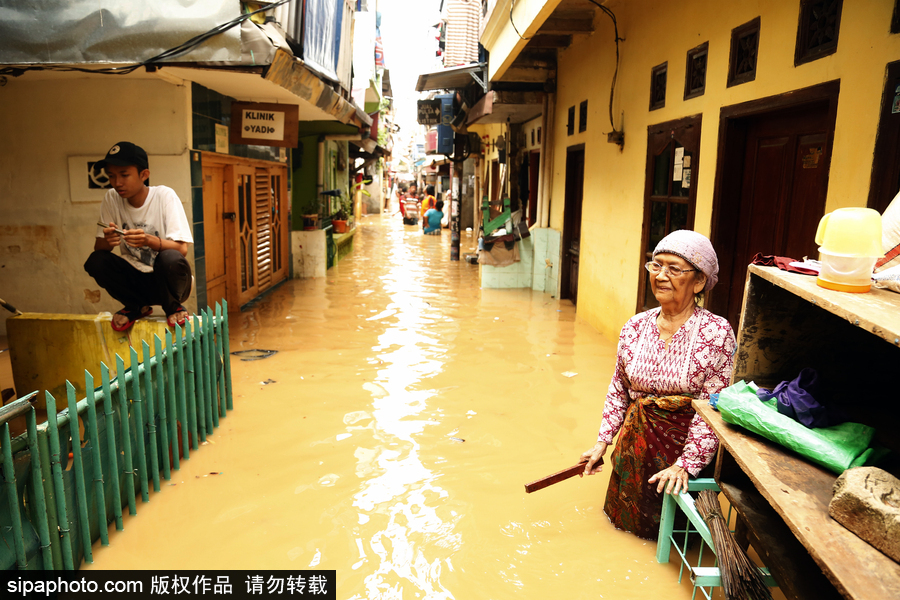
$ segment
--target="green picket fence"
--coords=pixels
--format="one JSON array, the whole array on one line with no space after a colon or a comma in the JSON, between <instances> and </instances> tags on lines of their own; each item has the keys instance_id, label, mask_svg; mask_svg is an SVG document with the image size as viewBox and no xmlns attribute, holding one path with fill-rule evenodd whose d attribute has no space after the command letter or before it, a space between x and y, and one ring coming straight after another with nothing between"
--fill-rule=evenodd
<instances>
[{"instance_id":1,"label":"green picket fence","mask_svg":"<svg viewBox=\"0 0 900 600\"><path fill-rule=\"evenodd\" d=\"M58 400L46 392L47 422L38 423L32 401L37 391L0 410L0 486L0 569L77 569L83 561L93 562L91 548L96 539L108 546L108 524L115 521L117 530L123 530L123 508L136 515L138 493L143 503L150 500L150 488L159 493L161 480L170 480L171 474L218 426L221 419L233 408L228 330L227 303L205 310L161 339L155 335L153 354L147 342L142 342L140 362L136 348L130 348L131 367L125 371L122 357L116 356L116 379L110 380L108 365L100 364L101 382L98 388L91 374L85 371L86 397L77 401L74 387L67 381L66 407L57 412ZM11 440L8 420L19 413L26 414L27 431Z\"/></svg>"}]
</instances>

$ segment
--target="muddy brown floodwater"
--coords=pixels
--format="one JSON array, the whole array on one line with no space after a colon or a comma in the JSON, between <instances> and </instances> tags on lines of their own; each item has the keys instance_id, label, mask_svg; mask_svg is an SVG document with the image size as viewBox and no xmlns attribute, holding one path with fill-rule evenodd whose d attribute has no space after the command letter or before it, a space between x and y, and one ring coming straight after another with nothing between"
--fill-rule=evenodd
<instances>
[{"instance_id":1,"label":"muddy brown floodwater","mask_svg":"<svg viewBox=\"0 0 900 600\"><path fill-rule=\"evenodd\" d=\"M529 495L523 484L571 465L594 442L614 361L615 343L576 318L574 305L531 290L480 290L478 265L450 261L450 235L425 236L396 217L369 216L358 227L354 250L322 279L290 280L251 307L231 316L231 349L277 349L275 356L251 362L233 358L234 407L205 446L193 453L148 504L138 503L138 516L125 518L124 532L110 528L110 547L94 546L95 562L84 569L336 569L339 599L691 598L688 576L678 585L678 566L656 564L654 544L615 530L601 512L609 471L589 478L574 478ZM475 244L474 236L463 233L463 254Z\"/></svg>"}]
</instances>

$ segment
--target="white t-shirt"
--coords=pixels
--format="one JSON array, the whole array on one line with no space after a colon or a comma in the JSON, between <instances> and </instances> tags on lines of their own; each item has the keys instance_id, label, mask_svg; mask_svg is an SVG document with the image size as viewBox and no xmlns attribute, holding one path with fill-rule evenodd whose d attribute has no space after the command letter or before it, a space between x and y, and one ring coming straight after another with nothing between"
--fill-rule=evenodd
<instances>
[{"instance_id":1,"label":"white t-shirt","mask_svg":"<svg viewBox=\"0 0 900 600\"><path fill-rule=\"evenodd\" d=\"M109 189L101 204L100 222L106 223L113 222L121 229L141 229L148 234L173 241L193 243L191 231L183 206L175 191L165 186L149 186L148 196L141 207L135 208L113 189ZM158 252L147 247L135 248L128 245L124 241L119 245L121 256L141 272L152 272L154 262ZM100 238L104 237L103 228L98 226L96 237Z\"/></svg>"}]
</instances>

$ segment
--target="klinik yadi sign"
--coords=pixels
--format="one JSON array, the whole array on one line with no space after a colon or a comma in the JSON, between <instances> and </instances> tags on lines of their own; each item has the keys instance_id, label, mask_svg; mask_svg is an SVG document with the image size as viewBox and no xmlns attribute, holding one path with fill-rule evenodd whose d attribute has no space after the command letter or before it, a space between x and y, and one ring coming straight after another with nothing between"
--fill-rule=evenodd
<instances>
[{"instance_id":1,"label":"klinik yadi sign","mask_svg":"<svg viewBox=\"0 0 900 600\"><path fill-rule=\"evenodd\" d=\"M232 106L231 123L229 139L231 144L259 145L285 147L296 147L298 142L298 106L286 104L252 103L233 102Z\"/></svg>"}]
</instances>

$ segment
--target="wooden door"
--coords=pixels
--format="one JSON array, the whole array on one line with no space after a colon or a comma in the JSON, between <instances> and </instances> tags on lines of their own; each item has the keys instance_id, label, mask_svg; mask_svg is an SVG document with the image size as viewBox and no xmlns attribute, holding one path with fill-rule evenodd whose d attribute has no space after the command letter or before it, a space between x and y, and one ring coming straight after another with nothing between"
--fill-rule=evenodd
<instances>
[{"instance_id":1,"label":"wooden door","mask_svg":"<svg viewBox=\"0 0 900 600\"><path fill-rule=\"evenodd\" d=\"M256 237L256 245L255 256L258 278L258 291L261 293L273 285L273 238L272 231L273 227L271 178L268 169L262 168L256 168L254 174L254 202Z\"/></svg>"},{"instance_id":2,"label":"wooden door","mask_svg":"<svg viewBox=\"0 0 900 600\"><path fill-rule=\"evenodd\" d=\"M255 169L244 164L226 167L226 177L230 184L227 188L231 193L226 195L227 212L234 213L235 217L226 249L227 266L232 273L228 278L229 287L228 292L229 303L234 302L236 307L242 306L257 296L259 292L257 265L257 242L258 238Z\"/></svg>"},{"instance_id":3,"label":"wooden door","mask_svg":"<svg viewBox=\"0 0 900 600\"><path fill-rule=\"evenodd\" d=\"M223 221L223 214L225 210L225 170L223 166L213 165L203 165L203 188L204 242L207 296L207 305L212 306L226 298L226 269L225 246L225 229Z\"/></svg>"},{"instance_id":4,"label":"wooden door","mask_svg":"<svg viewBox=\"0 0 900 600\"><path fill-rule=\"evenodd\" d=\"M271 251L271 285L277 284L286 278L288 273L290 236L289 229L290 218L289 213L290 204L287 192L287 167L270 167L268 171L270 195L270 205L269 209L271 217L270 237Z\"/></svg>"},{"instance_id":5,"label":"wooden door","mask_svg":"<svg viewBox=\"0 0 900 600\"><path fill-rule=\"evenodd\" d=\"M878 130L876 140L868 203L868 207L875 209L883 213L900 189L900 60L887 65Z\"/></svg>"},{"instance_id":6,"label":"wooden door","mask_svg":"<svg viewBox=\"0 0 900 600\"><path fill-rule=\"evenodd\" d=\"M565 198L565 209L564 224L562 236L562 266L560 276L560 298L571 300L573 304L577 304L577 298L580 252L581 223L583 196L584 168L584 145L568 148L566 163Z\"/></svg>"},{"instance_id":7,"label":"wooden door","mask_svg":"<svg viewBox=\"0 0 900 600\"><path fill-rule=\"evenodd\" d=\"M714 311L727 317L736 331L739 323L747 266L756 253L801 259L805 256L817 257L818 253L814 238L818 223L824 212L835 118L828 100L782 109L743 119L733 127L743 138L741 152L732 146L729 159L742 161L739 193L721 210L717 239L717 251L728 258L720 263L720 289L714 290L710 305ZM731 224L723 220L730 215Z\"/></svg>"}]
</instances>

